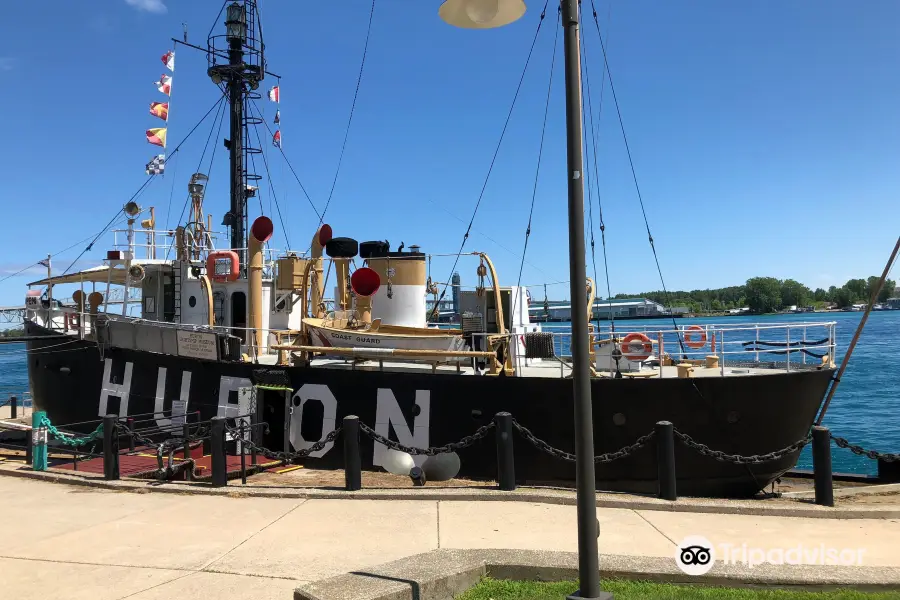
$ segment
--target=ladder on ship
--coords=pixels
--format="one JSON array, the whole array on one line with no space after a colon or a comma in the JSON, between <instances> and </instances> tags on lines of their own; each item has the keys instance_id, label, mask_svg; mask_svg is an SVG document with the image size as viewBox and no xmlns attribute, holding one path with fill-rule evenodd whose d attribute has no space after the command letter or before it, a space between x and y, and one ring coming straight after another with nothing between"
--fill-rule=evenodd
<instances>
[{"instance_id":1,"label":"ladder on ship","mask_svg":"<svg viewBox=\"0 0 900 600\"><path fill-rule=\"evenodd\" d=\"M174 299L173 297L174 314L173 321L177 323L181 323L181 303L182 281L181 271L182 267L181 261L176 261L173 271L173 283Z\"/></svg>"}]
</instances>

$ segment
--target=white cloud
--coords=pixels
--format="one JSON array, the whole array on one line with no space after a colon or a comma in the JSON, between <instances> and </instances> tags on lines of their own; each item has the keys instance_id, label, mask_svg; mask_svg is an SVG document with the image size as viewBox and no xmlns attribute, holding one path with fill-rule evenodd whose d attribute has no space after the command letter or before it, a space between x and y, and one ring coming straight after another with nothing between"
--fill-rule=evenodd
<instances>
[{"instance_id":1,"label":"white cloud","mask_svg":"<svg viewBox=\"0 0 900 600\"><path fill-rule=\"evenodd\" d=\"M125 0L127 4L139 10L145 11L158 14L162 14L167 12L167 8L162 0Z\"/></svg>"},{"instance_id":2,"label":"white cloud","mask_svg":"<svg viewBox=\"0 0 900 600\"><path fill-rule=\"evenodd\" d=\"M15 65L16 59L11 57L0 57L0 71L8 71L13 70Z\"/></svg>"}]
</instances>

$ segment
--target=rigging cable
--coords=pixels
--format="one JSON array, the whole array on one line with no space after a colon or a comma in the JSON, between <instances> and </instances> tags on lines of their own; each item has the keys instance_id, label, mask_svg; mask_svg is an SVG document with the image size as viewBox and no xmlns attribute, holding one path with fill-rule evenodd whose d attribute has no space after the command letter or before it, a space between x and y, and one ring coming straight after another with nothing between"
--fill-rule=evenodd
<instances>
[{"instance_id":1,"label":"rigging cable","mask_svg":"<svg viewBox=\"0 0 900 600\"><path fill-rule=\"evenodd\" d=\"M172 183L170 189L170 193L167 205L165 222L167 231L169 228L169 222L171 206L172 200L174 195L174 191L177 180L176 173L177 175L177 155L175 155L176 159L174 168L171 174ZM171 157L168 159L166 159L165 163L166 167L171 162Z\"/></svg>"},{"instance_id":2,"label":"rigging cable","mask_svg":"<svg viewBox=\"0 0 900 600\"><path fill-rule=\"evenodd\" d=\"M213 121L204 149L198 162L197 172L201 172L202 165L205 155L208 150L213 131L216 131L216 138L220 138L222 124L224 123L224 116L226 111L227 103L222 103L219 111ZM190 193L188 193L177 223L181 223L186 209L191 199ZM211 174L212 167L215 155L219 145L214 143L209 166L206 172ZM165 259L169 259L168 258L174 243L167 248ZM225 98L224 94L217 104L221 103ZM207 176L207 188L209 183L209 176ZM218 120L218 127L215 125Z\"/></svg>"},{"instance_id":3,"label":"rigging cable","mask_svg":"<svg viewBox=\"0 0 900 600\"><path fill-rule=\"evenodd\" d=\"M590 169L589 167L584 170L584 179L587 190L588 225L593 273L592 290L596 297L596 283L597 279L596 258L593 213L593 187L591 182ZM582 76L586 84L581 89L581 101L583 107L586 103L585 98L588 89L588 81L586 60L585 45L581 44L581 60ZM590 136L583 136L583 152L589 156L592 147L596 154L596 140L593 136L593 125ZM588 111L582 111L582 131L587 131L587 117L590 116L592 121L592 109L588 101ZM593 302L588 308L588 324L593 319ZM598 188L597 192L599 198L599 179L595 171L596 184ZM597 322L597 331L599 332L600 324L598 313Z\"/></svg>"},{"instance_id":4,"label":"rigging cable","mask_svg":"<svg viewBox=\"0 0 900 600\"><path fill-rule=\"evenodd\" d=\"M6 276L0 279L0 283L1 283L11 278L21 274L30 269L40 264L39 262L35 262L31 264L16 272Z\"/></svg>"},{"instance_id":5,"label":"rigging cable","mask_svg":"<svg viewBox=\"0 0 900 600\"><path fill-rule=\"evenodd\" d=\"M208 117L212 112L218 108L220 108L225 98L224 93L217 101L198 122L181 141L169 156L167 161L179 151L183 144L187 141L196 130ZM168 230L169 222L169 208L167 208L166 227ZM210 138L208 137L206 144L209 145ZM173 190L175 181L173 177ZM213 129L215 126L215 120L214 118ZM206 146L204 149L204 154L206 151ZM171 195L170 197L170 205L171 203Z\"/></svg>"},{"instance_id":6,"label":"rigging cable","mask_svg":"<svg viewBox=\"0 0 900 600\"><path fill-rule=\"evenodd\" d=\"M322 216L316 208L312 200L305 187L300 180L299 177L287 157L282 147L279 144L278 148L284 160L304 194L314 212L315 212L316 216L320 218L320 224L321 222ZM275 136L268 124L264 119L263 123L270 136ZM254 100L250 102L255 106L258 113L262 115L262 112L256 104Z\"/></svg>"},{"instance_id":7,"label":"rigging cable","mask_svg":"<svg viewBox=\"0 0 900 600\"><path fill-rule=\"evenodd\" d=\"M489 236L482 231L473 228L473 232L478 234L505 251L517 258L523 258L520 254L512 250ZM432 203L435 207L440 209L449 216L461 223L466 224L465 220L460 218L448 210L442 205L438 204L429 198L428 201ZM542 269L529 261L525 260L525 263L540 273L547 277L551 276ZM464 253L464 255L474 255L478 253ZM457 254L448 253L447 256L454 256Z\"/></svg>"},{"instance_id":8,"label":"rigging cable","mask_svg":"<svg viewBox=\"0 0 900 600\"><path fill-rule=\"evenodd\" d=\"M14 273L7 275L0 280L1 283L11 278L21 274L30 269L40 264L40 260L29 265ZM51 258L64 253L81 244L91 239L93 235L72 244L64 249L51 254Z\"/></svg>"},{"instance_id":9,"label":"rigging cable","mask_svg":"<svg viewBox=\"0 0 900 600\"><path fill-rule=\"evenodd\" d=\"M288 232L285 226L282 214L272 178L266 154L262 154L262 156L269 184L270 198L270 205L271 203L271 199L274 198L275 207L278 213L279 219L285 238L286 246L285 250L290 250L290 244ZM257 137L257 141L261 147L263 146L259 132L257 127L254 127L254 132Z\"/></svg>"},{"instance_id":10,"label":"rigging cable","mask_svg":"<svg viewBox=\"0 0 900 600\"><path fill-rule=\"evenodd\" d=\"M517 288L521 288L521 282L529 238L530 238L532 221L541 164L549 108L558 42L558 35L560 27L561 9L557 11L557 24L555 32L546 99L540 140L532 195L529 216L525 234L524 244L517 281ZM515 314L515 308L513 305L512 313Z\"/></svg>"},{"instance_id":11,"label":"rigging cable","mask_svg":"<svg viewBox=\"0 0 900 600\"><path fill-rule=\"evenodd\" d=\"M90 251L96 242L114 223L121 215L122 209L120 208L116 210L114 215L101 231L96 234L91 241L63 272L60 277L65 275L86 252ZM132 197L132 199L138 195L150 182L154 176L150 176Z\"/></svg>"},{"instance_id":12,"label":"rigging cable","mask_svg":"<svg viewBox=\"0 0 900 600\"><path fill-rule=\"evenodd\" d=\"M585 43L583 49L584 68L587 91L589 121L593 148L593 157L594 177L599 217L599 227L601 234L601 241L603 252L603 258L607 291L608 307L611 333L615 333L615 321L612 303L611 285L609 276L607 247L605 237L605 223L603 215L599 182L599 172L597 154L598 140L599 118L602 113L603 100L606 81L606 70L602 72L601 86L598 110L598 122L596 128L593 120L592 97L589 75L588 56ZM591 239L592 255L594 252L593 219L591 218ZM595 255L592 256L594 263L594 279L597 280ZM599 313L597 323L599 331L600 324Z\"/></svg>"},{"instance_id":13,"label":"rigging cable","mask_svg":"<svg viewBox=\"0 0 900 600\"><path fill-rule=\"evenodd\" d=\"M333 196L345 151L359 91L364 70L375 8L375 0L372 0L363 53L355 89L348 120L336 170L328 198L319 219L319 225L323 224L324 218Z\"/></svg>"},{"instance_id":14,"label":"rigging cable","mask_svg":"<svg viewBox=\"0 0 900 600\"><path fill-rule=\"evenodd\" d=\"M177 168L178 164L177 155L174 151L169 157L163 157L163 166L168 168L171 157L175 158L174 166L170 173L172 182L170 188L170 193L167 205L166 214L166 228L168 231L168 226L172 199L174 195L174 191L177 180ZM168 93L166 121L167 132L170 130L169 123L171 115L171 99L173 91L171 85ZM165 178L165 170L163 176Z\"/></svg>"},{"instance_id":15,"label":"rigging cable","mask_svg":"<svg viewBox=\"0 0 900 600\"><path fill-rule=\"evenodd\" d=\"M258 198L260 210L260 215L265 217L264 207L262 197L257 187L256 193L256 197ZM250 162L250 166L253 170L254 173L256 173L256 168L254 155L251 153L249 156Z\"/></svg>"},{"instance_id":16,"label":"rigging cable","mask_svg":"<svg viewBox=\"0 0 900 600\"><path fill-rule=\"evenodd\" d=\"M603 54L605 71L607 75L621 130L631 170L649 241L660 278L666 303L670 304L668 292L665 283L654 242L638 182L631 152L624 126L623 120L614 87L607 55L600 28L594 0L591 0L593 18ZM678 330L674 315L671 315L673 324L682 354L686 357L686 352L683 339Z\"/></svg>"},{"instance_id":17,"label":"rigging cable","mask_svg":"<svg viewBox=\"0 0 900 600\"><path fill-rule=\"evenodd\" d=\"M457 255L461 254L472 228L498 155L518 97L545 18L549 0L546 0L540 16L538 25L535 32L516 90L497 144L487 173L466 231L464 235ZM450 282L458 264L459 256L457 256L446 280ZM444 298L449 286L445 284L438 301L438 305Z\"/></svg>"}]
</instances>

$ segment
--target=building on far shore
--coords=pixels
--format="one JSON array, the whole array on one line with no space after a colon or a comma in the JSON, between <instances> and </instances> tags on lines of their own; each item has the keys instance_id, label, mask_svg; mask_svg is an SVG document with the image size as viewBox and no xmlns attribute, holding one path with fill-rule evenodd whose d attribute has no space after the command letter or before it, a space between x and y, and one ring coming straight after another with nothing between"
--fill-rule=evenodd
<instances>
[{"instance_id":1,"label":"building on far shore","mask_svg":"<svg viewBox=\"0 0 900 600\"><path fill-rule=\"evenodd\" d=\"M645 298L628 298L624 299L595 299L593 307L593 319L609 320L611 314L615 318L649 318L666 316L670 314L661 304ZM571 307L569 301L549 301L546 308L542 302L533 300L528 310L531 321L571 321Z\"/></svg>"},{"instance_id":2,"label":"building on far shore","mask_svg":"<svg viewBox=\"0 0 900 600\"><path fill-rule=\"evenodd\" d=\"M893 298L889 298L884 304L888 307L893 310L900 310L900 297L895 297Z\"/></svg>"}]
</instances>

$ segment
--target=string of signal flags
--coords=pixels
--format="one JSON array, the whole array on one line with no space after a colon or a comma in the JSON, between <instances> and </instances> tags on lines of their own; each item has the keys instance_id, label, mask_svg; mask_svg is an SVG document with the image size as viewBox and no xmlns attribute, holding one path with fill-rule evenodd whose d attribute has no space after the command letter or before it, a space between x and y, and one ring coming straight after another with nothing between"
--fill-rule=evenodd
<instances>
[{"instance_id":1,"label":"string of signal flags","mask_svg":"<svg viewBox=\"0 0 900 600\"><path fill-rule=\"evenodd\" d=\"M165 148L167 139L167 127L146 129L146 138L148 143ZM147 175L163 175L165 170L166 156L163 152L155 156L146 164L145 171ZM170 101L161 102L155 101L150 103L150 114L168 123ZM173 76L164 73L155 84L158 91L170 98L173 84ZM161 61L170 72L175 73L175 52L171 50L161 56ZM280 104L280 84L268 89L268 99L276 104ZM282 148L282 135L279 127L274 133L272 142L275 147ZM280 109L276 109L274 120L274 125L281 125Z\"/></svg>"},{"instance_id":2,"label":"string of signal flags","mask_svg":"<svg viewBox=\"0 0 900 600\"><path fill-rule=\"evenodd\" d=\"M159 127L146 130L146 138L149 143L166 149L167 127ZM145 172L149 175L162 175L165 170L166 154L155 155L146 166ZM150 102L150 114L168 123L170 105L170 101L160 102ZM158 91L170 98L173 84L173 77L164 73L155 84ZM171 50L161 56L161 61L170 72L174 73L175 67L175 52Z\"/></svg>"},{"instance_id":3,"label":"string of signal flags","mask_svg":"<svg viewBox=\"0 0 900 600\"><path fill-rule=\"evenodd\" d=\"M280 116L280 109L276 109L274 120L275 125L279 126L273 135L273 144L275 147L282 148L282 138L280 130L281 117ZM280 105L280 84L269 89L268 94L268 99L273 102Z\"/></svg>"}]
</instances>

